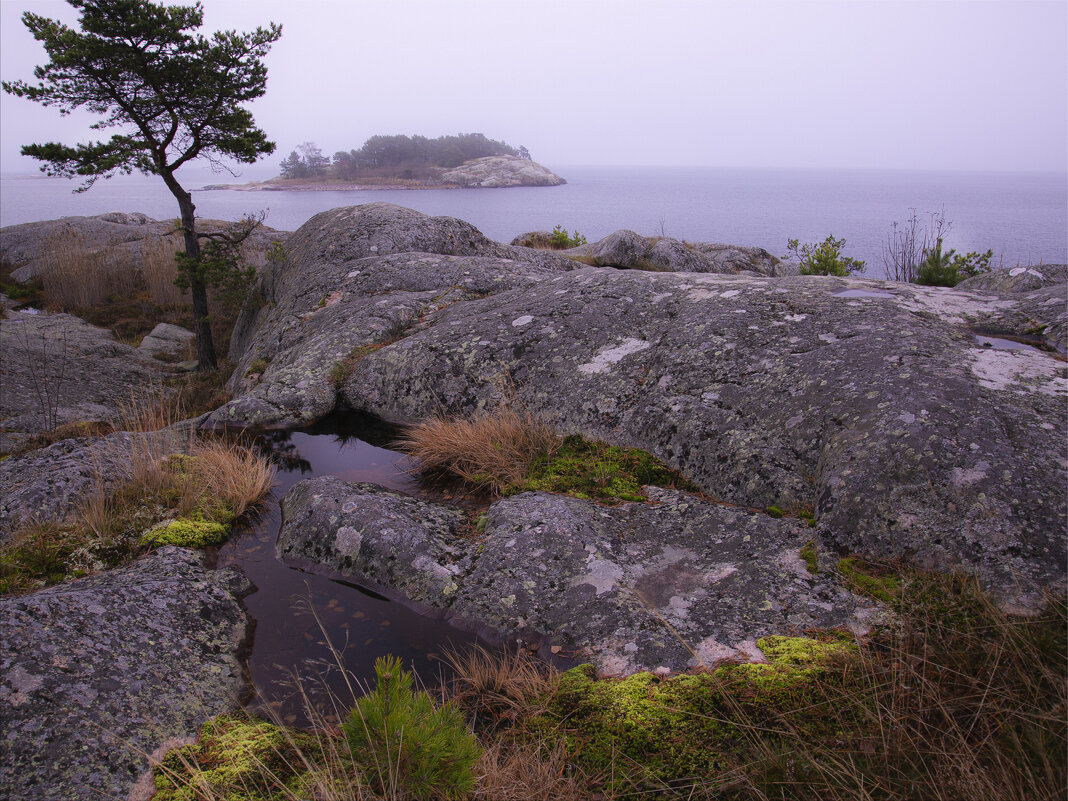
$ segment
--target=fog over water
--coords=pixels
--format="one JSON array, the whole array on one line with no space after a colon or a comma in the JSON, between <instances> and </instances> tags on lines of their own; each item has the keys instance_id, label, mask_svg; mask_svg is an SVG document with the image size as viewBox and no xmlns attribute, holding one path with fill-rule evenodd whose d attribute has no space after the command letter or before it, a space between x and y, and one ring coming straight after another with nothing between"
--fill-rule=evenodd
<instances>
[{"instance_id":1,"label":"fog over water","mask_svg":"<svg viewBox=\"0 0 1068 801\"><path fill-rule=\"evenodd\" d=\"M1068 166L1068 2L949 0L791 0L735 2L676 0L364 0L355 3L322 0L205 0L205 31L280 23L284 33L267 58L268 93L250 106L256 119L279 148L269 167L303 141L315 140L326 155L358 147L373 134L446 134L476 131L529 149L536 160L554 169L569 165L644 165L1064 172ZM7 94L0 97L0 172L34 171L34 163L18 155L20 144L52 140L74 143L101 134L88 131L89 115L67 117ZM74 24L78 12L58 0L0 0L0 76L28 80L45 55L18 19L25 9Z\"/></svg>"},{"instance_id":2,"label":"fog over water","mask_svg":"<svg viewBox=\"0 0 1068 801\"><path fill-rule=\"evenodd\" d=\"M558 224L594 239L619 228L690 239L760 246L781 257L788 237L817 242L829 234L848 239L847 251L881 272L881 245L891 221L944 208L955 225L947 244L962 251L992 249L1005 263L1066 261L1068 235L1068 2L813 0L722 2L607 0L365 0L361 2L204 0L205 31L280 23L285 30L267 58L268 88L249 108L279 150L255 165L241 165L239 178L211 175L200 162L178 173L187 187L276 176L281 159L303 141L315 141L326 155L359 147L371 135L476 132L529 149L535 159L569 179L568 186L548 189L293 193L196 192L200 215L227 218L270 207L269 226L291 230L323 208L381 200L466 219L497 240ZM94 117L79 113L66 117L28 101L0 93L0 224L121 209L172 218L177 206L157 180L122 176L75 197L67 185L16 176L36 174L36 162L18 154L25 143L57 140L69 144L111 134L87 129ZM26 10L75 24L78 12L59 0L0 0L0 73L5 80L28 79L46 56L18 18Z\"/></svg>"},{"instance_id":3,"label":"fog over water","mask_svg":"<svg viewBox=\"0 0 1068 801\"><path fill-rule=\"evenodd\" d=\"M383 201L414 208L427 214L452 216L467 220L492 239L507 242L520 233L560 226L594 240L622 227L644 234L763 247L778 257L785 255L787 238L821 242L829 233L847 240L845 254L868 261L868 275L883 277L882 247L892 220L903 221L913 207L924 220L927 212L943 210L953 223L946 245L962 252L993 249L995 265L1062 263L1068 261L1068 186L1062 174L945 173L882 171L671 168L566 167L560 170L570 183L561 187L387 191L262 192L194 191L198 214L206 218L236 219L253 211L268 210L267 226L293 231L314 214L333 207ZM88 193L74 195L70 181L32 177L0 178L0 226L68 215L87 215L113 211L141 211L163 220L177 216L177 203L158 179L132 176L101 182ZM206 172L193 172L186 184L197 188L218 179Z\"/></svg>"}]
</instances>

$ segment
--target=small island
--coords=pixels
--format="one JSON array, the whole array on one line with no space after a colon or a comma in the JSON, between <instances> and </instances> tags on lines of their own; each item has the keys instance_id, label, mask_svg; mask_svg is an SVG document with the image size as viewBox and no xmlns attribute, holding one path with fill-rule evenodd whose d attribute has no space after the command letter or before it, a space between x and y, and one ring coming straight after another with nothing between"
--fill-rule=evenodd
<instances>
[{"instance_id":1,"label":"small island","mask_svg":"<svg viewBox=\"0 0 1068 801\"><path fill-rule=\"evenodd\" d=\"M556 186L566 183L564 179L534 161L526 147L513 147L504 142L490 139L480 133L441 136L434 139L416 135L373 136L359 149L336 152L332 158L326 157L314 142L304 142L280 163L280 175L267 181L242 184L220 184L205 186L205 190L226 189L244 191L335 191L376 189L501 188L520 186Z\"/></svg>"}]
</instances>

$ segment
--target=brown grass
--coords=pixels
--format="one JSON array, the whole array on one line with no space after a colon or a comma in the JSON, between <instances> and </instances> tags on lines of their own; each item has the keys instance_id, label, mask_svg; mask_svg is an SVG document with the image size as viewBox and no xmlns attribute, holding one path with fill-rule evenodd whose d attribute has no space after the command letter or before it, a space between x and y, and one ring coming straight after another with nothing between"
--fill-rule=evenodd
<instances>
[{"instance_id":1,"label":"brown grass","mask_svg":"<svg viewBox=\"0 0 1068 801\"><path fill-rule=\"evenodd\" d=\"M173 282L178 272L174 254L183 247L180 238L174 235L162 236L147 232L136 250L113 247L102 248L93 245L73 228L62 227L50 236L41 263L41 281L46 304L52 307L70 310L102 305L112 297L131 297L144 290L155 305L164 306L184 305L188 299Z\"/></svg>"},{"instance_id":2,"label":"brown grass","mask_svg":"<svg viewBox=\"0 0 1068 801\"><path fill-rule=\"evenodd\" d=\"M0 546L0 594L30 590L77 575L117 566L144 553L146 546L140 536L156 524L177 517L196 517L227 524L254 510L272 487L274 471L268 460L247 447L222 440L197 438L189 431L170 430L144 434L134 440L132 450L118 455L129 471L124 481L113 489L105 480L106 471L114 468L116 454L98 451L95 490L68 520L44 522L31 521L19 527L7 544Z\"/></svg>"},{"instance_id":3,"label":"brown grass","mask_svg":"<svg viewBox=\"0 0 1068 801\"><path fill-rule=\"evenodd\" d=\"M63 227L49 237L44 255L41 261L41 282L46 303L50 306L66 309L96 305L114 294L130 294L137 290L137 273L111 263L103 251L90 245L86 239L72 228Z\"/></svg>"},{"instance_id":4,"label":"brown grass","mask_svg":"<svg viewBox=\"0 0 1068 801\"><path fill-rule=\"evenodd\" d=\"M419 462L422 469L452 474L472 485L486 487L496 492L521 481L534 461L551 456L559 444L559 438L547 423L530 413L517 411L509 405L492 411L483 411L468 419L438 417L409 427L398 444Z\"/></svg>"},{"instance_id":5,"label":"brown grass","mask_svg":"<svg viewBox=\"0 0 1068 801\"><path fill-rule=\"evenodd\" d=\"M119 403L119 426L121 430L133 432L151 432L161 430L188 418L181 393L159 384L152 384L131 389L129 400Z\"/></svg>"},{"instance_id":6,"label":"brown grass","mask_svg":"<svg viewBox=\"0 0 1068 801\"><path fill-rule=\"evenodd\" d=\"M163 237L147 233L141 246L142 253L141 276L146 290L153 301L160 306L180 305L189 302L188 295L174 284L177 273L176 253L185 248L180 236L172 235Z\"/></svg>"},{"instance_id":7,"label":"brown grass","mask_svg":"<svg viewBox=\"0 0 1068 801\"><path fill-rule=\"evenodd\" d=\"M569 762L562 746L548 747L523 743L513 743L497 740L486 746L476 768L476 783L472 798L496 801L580 801L606 798L601 792L595 793L588 790L589 785L585 777L575 772Z\"/></svg>"},{"instance_id":8,"label":"brown grass","mask_svg":"<svg viewBox=\"0 0 1068 801\"><path fill-rule=\"evenodd\" d=\"M463 706L480 726L492 728L503 722L514 721L522 715L529 715L555 690L558 683L558 674L542 661L524 651L512 649L502 652L491 652L481 647L474 647L461 651L445 651L444 660L455 675L449 695L453 701Z\"/></svg>"},{"instance_id":9,"label":"brown grass","mask_svg":"<svg viewBox=\"0 0 1068 801\"><path fill-rule=\"evenodd\" d=\"M193 458L192 468L189 472L195 477L195 483L201 487L201 503L208 501L221 503L234 518L241 517L270 491L274 477L274 469L266 459L248 447L222 440L203 440L194 444L189 455Z\"/></svg>"}]
</instances>

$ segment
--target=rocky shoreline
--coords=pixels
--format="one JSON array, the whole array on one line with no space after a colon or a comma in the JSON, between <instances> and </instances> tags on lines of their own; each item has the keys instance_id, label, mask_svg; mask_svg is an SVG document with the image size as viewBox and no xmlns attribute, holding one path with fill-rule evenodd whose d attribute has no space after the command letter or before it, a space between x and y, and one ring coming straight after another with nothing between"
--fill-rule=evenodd
<instances>
[{"instance_id":1,"label":"rocky shoreline","mask_svg":"<svg viewBox=\"0 0 1068 801\"><path fill-rule=\"evenodd\" d=\"M474 188L503 188L525 186L557 186L566 184L565 180L541 165L528 160L507 156L495 156L472 160L452 169L435 168L433 177L425 179L383 178L372 178L361 181L321 180L274 178L267 181L238 184L213 184L202 187L203 191L220 190L243 191L342 191L409 190Z\"/></svg>"},{"instance_id":2,"label":"rocky shoreline","mask_svg":"<svg viewBox=\"0 0 1068 801\"><path fill-rule=\"evenodd\" d=\"M852 554L971 574L1007 609L1032 612L1065 577L1068 365L1057 352L986 347L975 334L1039 338L1062 350L1068 345L1067 270L1058 266L997 274L949 290L867 279L803 276L760 249L642 237L626 230L566 253L491 242L467 222L379 203L322 212L285 238L285 257L263 262L230 342L232 400L193 424L203 428L300 427L338 410L357 410L403 425L443 414L463 418L508 404L537 416L558 432L645 450L682 474L696 489L643 488L643 499L609 506L587 499L536 490L492 501L474 535L454 509L330 476L301 482L285 496L279 554L350 578L385 585L413 601L500 632L512 641L546 642L580 652L604 675L708 669L724 661L763 661L757 639L832 627L860 636L885 614L882 604L845 582L837 561ZM85 717L150 751L167 737L192 734L198 722L237 703L244 618L236 600L244 590L239 578L205 569L197 551L167 548L121 569L0 601L5 653L0 698L9 727L0 778L50 788L42 797L70 799L69 778L111 793L128 785L141 762L82 748ZM0 324L5 350L0 399L8 439L34 431L33 359L9 359L42 325L68 328L84 391L59 403L67 418L106 415L126 386L172 369L74 318L9 311ZM82 438L0 461L0 504L8 534L21 513L59 517L88 490L89 441ZM32 229L2 231L4 261L33 263ZM132 220L82 223L119 248ZM95 656L74 664L61 655L57 638ZM111 682L136 662L147 677ZM186 610L166 599L188 596L198 601ZM61 772L40 761L47 751L63 764Z\"/></svg>"}]
</instances>

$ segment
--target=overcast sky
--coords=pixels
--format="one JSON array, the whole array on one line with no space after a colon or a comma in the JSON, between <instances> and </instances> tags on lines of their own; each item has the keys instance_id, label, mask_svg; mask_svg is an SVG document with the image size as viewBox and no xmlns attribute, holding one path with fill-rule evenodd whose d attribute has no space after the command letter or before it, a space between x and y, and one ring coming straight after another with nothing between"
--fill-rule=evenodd
<instances>
[{"instance_id":1,"label":"overcast sky","mask_svg":"<svg viewBox=\"0 0 1068 801\"><path fill-rule=\"evenodd\" d=\"M529 148L535 160L552 167L571 165L669 165L1063 171L1068 167L1068 1L1011 0L689 1L639 0L205 0L205 32L221 28L246 30L274 21L285 28L268 58L268 93L250 108L279 149L270 166L304 140L315 140L326 154L358 147L372 134L477 132ZM85 142L89 118L62 119L52 110L5 94L0 101L0 171L31 172L37 163L18 155L20 144L43 141ZM45 54L18 20L25 9L74 23L77 12L58 0L0 0L0 72L5 80L28 79Z\"/></svg>"}]
</instances>

